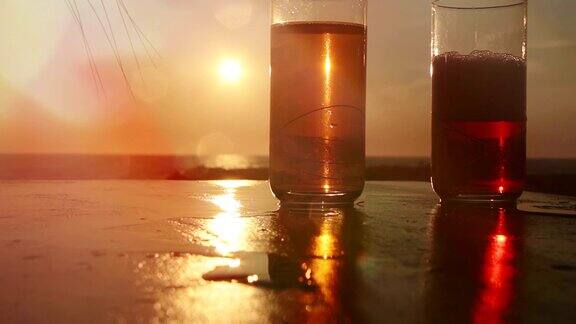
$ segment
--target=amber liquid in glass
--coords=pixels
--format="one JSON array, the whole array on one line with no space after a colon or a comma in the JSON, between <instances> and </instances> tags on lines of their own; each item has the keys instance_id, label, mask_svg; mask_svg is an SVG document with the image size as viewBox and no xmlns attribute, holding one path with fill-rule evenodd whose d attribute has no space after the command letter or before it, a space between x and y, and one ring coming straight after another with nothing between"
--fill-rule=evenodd
<instances>
[{"instance_id":1,"label":"amber liquid in glass","mask_svg":"<svg viewBox=\"0 0 576 324\"><path fill-rule=\"evenodd\" d=\"M433 60L432 151L432 178L434 190L442 200L481 201L491 201L512 202L520 196L524 187L526 167L526 68L524 60L516 56L485 51L475 51L467 55L451 52L436 56Z\"/></svg>"},{"instance_id":2,"label":"amber liquid in glass","mask_svg":"<svg viewBox=\"0 0 576 324\"><path fill-rule=\"evenodd\" d=\"M271 33L271 83L270 178L272 190L281 201L289 203L351 203L361 194L364 184L365 147L366 30L364 25L326 22L296 22L273 25Z\"/></svg>"}]
</instances>

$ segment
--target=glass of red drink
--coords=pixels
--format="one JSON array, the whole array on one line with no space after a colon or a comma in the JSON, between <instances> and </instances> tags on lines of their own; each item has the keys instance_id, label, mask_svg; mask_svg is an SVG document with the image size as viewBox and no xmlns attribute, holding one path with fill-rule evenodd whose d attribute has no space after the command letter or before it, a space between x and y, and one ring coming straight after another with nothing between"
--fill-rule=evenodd
<instances>
[{"instance_id":1,"label":"glass of red drink","mask_svg":"<svg viewBox=\"0 0 576 324\"><path fill-rule=\"evenodd\" d=\"M438 0L432 2L432 62L431 66L432 84L432 182L434 190L443 201L513 203L521 194L524 188L526 169L526 59L527 27L526 18L527 0Z\"/></svg>"},{"instance_id":2,"label":"glass of red drink","mask_svg":"<svg viewBox=\"0 0 576 324\"><path fill-rule=\"evenodd\" d=\"M285 204L350 204L361 194L364 184L365 152L366 52L367 33L366 28L366 0L272 0L271 57L270 184L275 195Z\"/></svg>"}]
</instances>

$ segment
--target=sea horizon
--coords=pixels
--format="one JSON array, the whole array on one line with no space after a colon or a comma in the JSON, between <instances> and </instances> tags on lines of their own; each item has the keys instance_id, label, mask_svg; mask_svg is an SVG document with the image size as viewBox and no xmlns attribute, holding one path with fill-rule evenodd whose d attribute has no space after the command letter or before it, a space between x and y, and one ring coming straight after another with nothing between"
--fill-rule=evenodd
<instances>
[{"instance_id":1,"label":"sea horizon","mask_svg":"<svg viewBox=\"0 0 576 324\"><path fill-rule=\"evenodd\" d=\"M19 153L15 154L2 153L0 157L0 179L64 178L116 178L120 179L129 178L169 178L176 172L184 172L196 169L216 169L226 171L268 169L268 155L248 155L226 154L210 156L157 154L70 154L66 153L46 154ZM539 175L557 175L576 174L576 158L527 158L527 165L528 174ZM429 168L430 158L425 156L366 156L366 169L391 168Z\"/></svg>"}]
</instances>

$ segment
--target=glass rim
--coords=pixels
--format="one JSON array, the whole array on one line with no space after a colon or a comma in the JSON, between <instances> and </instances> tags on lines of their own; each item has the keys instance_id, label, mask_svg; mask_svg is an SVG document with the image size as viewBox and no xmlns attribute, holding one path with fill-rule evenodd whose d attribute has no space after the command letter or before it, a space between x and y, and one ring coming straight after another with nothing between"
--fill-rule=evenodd
<instances>
[{"instance_id":1,"label":"glass rim","mask_svg":"<svg viewBox=\"0 0 576 324\"><path fill-rule=\"evenodd\" d=\"M485 5L480 5L478 0L474 1L475 4L471 4L467 5L463 4L456 4L452 5L448 4L441 4L441 2L445 2L447 0L432 0L432 6L442 8L448 9L467 10L493 9L504 8L512 7L521 5L527 3L528 0L509 0L508 3L501 4ZM462 2L464 1L459 1Z\"/></svg>"}]
</instances>

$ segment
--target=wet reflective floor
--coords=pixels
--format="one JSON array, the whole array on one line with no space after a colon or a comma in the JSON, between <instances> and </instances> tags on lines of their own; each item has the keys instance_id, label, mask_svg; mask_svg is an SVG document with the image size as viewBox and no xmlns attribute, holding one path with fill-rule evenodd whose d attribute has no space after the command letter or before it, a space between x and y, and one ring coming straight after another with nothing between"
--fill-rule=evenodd
<instances>
[{"instance_id":1,"label":"wet reflective floor","mask_svg":"<svg viewBox=\"0 0 576 324\"><path fill-rule=\"evenodd\" d=\"M487 209L465 206L440 206L428 184L411 182L368 182L365 194L354 208L315 210L280 208L265 182L242 181L188 182L141 181L14 181L0 183L0 322L146 322L163 321L217 323L334 322L464 322L487 323L512 322L574 322L576 315L576 217L522 212L510 209ZM528 193L521 198L526 202L574 204L576 199Z\"/></svg>"}]
</instances>

